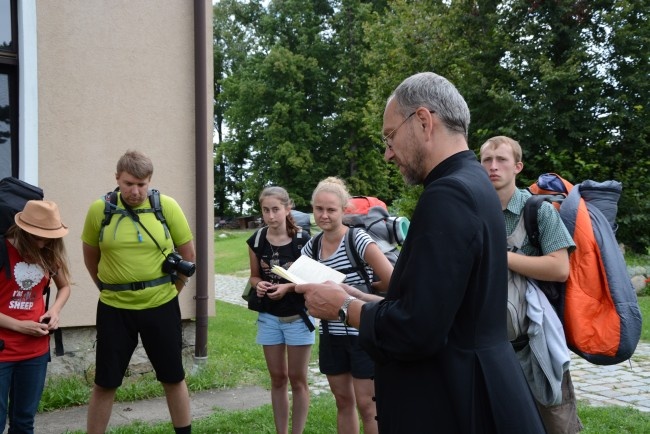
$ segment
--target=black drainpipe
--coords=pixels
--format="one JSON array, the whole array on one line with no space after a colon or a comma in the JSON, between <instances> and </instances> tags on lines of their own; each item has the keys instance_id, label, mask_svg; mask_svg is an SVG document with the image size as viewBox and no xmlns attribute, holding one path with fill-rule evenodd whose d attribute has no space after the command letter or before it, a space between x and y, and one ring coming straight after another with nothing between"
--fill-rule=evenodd
<instances>
[{"instance_id":1,"label":"black drainpipe","mask_svg":"<svg viewBox=\"0 0 650 434\"><path fill-rule=\"evenodd\" d=\"M213 238L206 229L210 226L207 220L209 199L212 195L208 196L208 176L206 160L207 156L212 155L212 150L208 148L208 124L207 120L208 112L207 102L208 91L207 87L206 24L208 0L194 0L194 7L195 99L195 172L196 194L196 256L197 260L196 289L195 355L194 356L195 366L199 366L207 362L208 300L208 285L210 273L214 274L208 260L208 244Z\"/></svg>"}]
</instances>

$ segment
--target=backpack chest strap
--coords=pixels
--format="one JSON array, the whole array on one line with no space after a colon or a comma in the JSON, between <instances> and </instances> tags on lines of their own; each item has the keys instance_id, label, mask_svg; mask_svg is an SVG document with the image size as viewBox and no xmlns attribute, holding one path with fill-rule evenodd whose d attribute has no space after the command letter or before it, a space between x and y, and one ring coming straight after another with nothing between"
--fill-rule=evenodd
<instances>
[{"instance_id":1,"label":"backpack chest strap","mask_svg":"<svg viewBox=\"0 0 650 434\"><path fill-rule=\"evenodd\" d=\"M103 241L104 228L109 224L112 218L113 214L119 214L121 219L129 216L129 212L125 209L117 207L118 197L118 191L117 189L102 196L105 202L104 213L104 218L101 223L99 234L99 242ZM139 209L132 210L135 214L150 213L154 213L157 219L162 225L165 232L165 236L168 240L170 238L170 234L168 226L162 210L159 191L155 189L151 189L148 194L148 197L151 208Z\"/></svg>"},{"instance_id":2,"label":"backpack chest strap","mask_svg":"<svg viewBox=\"0 0 650 434\"><path fill-rule=\"evenodd\" d=\"M508 250L514 252L520 251L524 243L527 233L525 226L524 217L523 212L517 225L511 234L507 238L507 242Z\"/></svg>"},{"instance_id":3,"label":"backpack chest strap","mask_svg":"<svg viewBox=\"0 0 650 434\"><path fill-rule=\"evenodd\" d=\"M136 282L121 284L109 284L101 282L99 284L99 289L101 290L122 291L129 290L133 291L146 289L147 288L156 286L161 285L168 282L172 282L173 280L171 275L166 275L159 278L147 281Z\"/></svg>"}]
</instances>

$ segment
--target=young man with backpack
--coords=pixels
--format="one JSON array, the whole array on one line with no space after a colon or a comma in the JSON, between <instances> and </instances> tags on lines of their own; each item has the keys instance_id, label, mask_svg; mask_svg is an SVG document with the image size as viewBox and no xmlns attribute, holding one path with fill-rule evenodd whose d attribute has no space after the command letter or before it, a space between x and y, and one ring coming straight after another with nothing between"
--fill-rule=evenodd
<instances>
[{"instance_id":1,"label":"young man with backpack","mask_svg":"<svg viewBox=\"0 0 650 434\"><path fill-rule=\"evenodd\" d=\"M569 275L569 253L575 248L575 244L557 212L550 203L543 203L538 212L538 220L540 235L540 248L533 247L526 236L518 251L509 251L507 255L509 272L518 274L528 278L544 281L565 282ZM514 232L524 226L520 222L526 200L532 195L529 191L516 188L516 177L523 168L521 147L515 140L504 136L497 136L487 140L480 148L480 160L496 190L501 203L505 220L507 237L512 237ZM548 434L561 433L565 434L578 432L583 428L578 415L575 395L569 371L567 368L562 379L562 400L559 405L545 406L538 401L537 405ZM529 363L530 351L528 347L526 329L522 335L509 337L522 364ZM525 353L529 356L521 358Z\"/></svg>"},{"instance_id":2,"label":"young man with backpack","mask_svg":"<svg viewBox=\"0 0 650 434\"><path fill-rule=\"evenodd\" d=\"M97 314L96 375L88 409L87 430L88 434L105 433L108 424L116 391L121 384L130 360L140 338L164 391L174 429L177 434L191 434L190 402L182 359L182 329L178 295L194 272L195 251L192 232L179 204L172 197L151 193L149 186L153 172L153 164L147 156L137 151L128 151L118 161L115 177L119 188L115 204L111 203L110 194L94 202L88 210L82 234L84 262L91 277L100 291Z\"/></svg>"}]
</instances>

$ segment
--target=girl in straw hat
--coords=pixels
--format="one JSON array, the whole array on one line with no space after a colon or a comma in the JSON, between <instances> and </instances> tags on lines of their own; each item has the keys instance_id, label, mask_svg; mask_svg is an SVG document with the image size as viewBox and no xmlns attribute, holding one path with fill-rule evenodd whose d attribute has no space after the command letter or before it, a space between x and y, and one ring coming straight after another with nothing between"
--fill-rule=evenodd
<instances>
[{"instance_id":1,"label":"girl in straw hat","mask_svg":"<svg viewBox=\"0 0 650 434\"><path fill-rule=\"evenodd\" d=\"M7 417L10 425L9 432L33 433L34 419L43 390L50 355L49 332L59 327L59 313L70 296L70 277L68 261L62 237L68 233L68 229L61 221L57 205L50 201L33 200L26 203L23 211L16 214L15 223L7 230L5 242L8 256L6 263L8 268L0 271L0 431L4 430ZM43 295L51 278L57 286L56 299L50 309L46 306Z\"/></svg>"}]
</instances>

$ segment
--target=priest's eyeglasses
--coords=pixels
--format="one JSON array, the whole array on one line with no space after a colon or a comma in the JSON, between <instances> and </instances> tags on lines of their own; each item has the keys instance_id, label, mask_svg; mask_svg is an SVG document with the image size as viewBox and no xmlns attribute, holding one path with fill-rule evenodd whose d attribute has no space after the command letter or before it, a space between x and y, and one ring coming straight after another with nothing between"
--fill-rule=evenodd
<instances>
[{"instance_id":1,"label":"priest's eyeglasses","mask_svg":"<svg viewBox=\"0 0 650 434\"><path fill-rule=\"evenodd\" d=\"M418 112L416 111L415 111L410 114L395 128L390 132L384 136L382 136L382 140L385 145L388 149L392 151L393 147L392 140L397 131L411 118ZM429 109L429 113L433 114L436 111L430 110Z\"/></svg>"}]
</instances>

